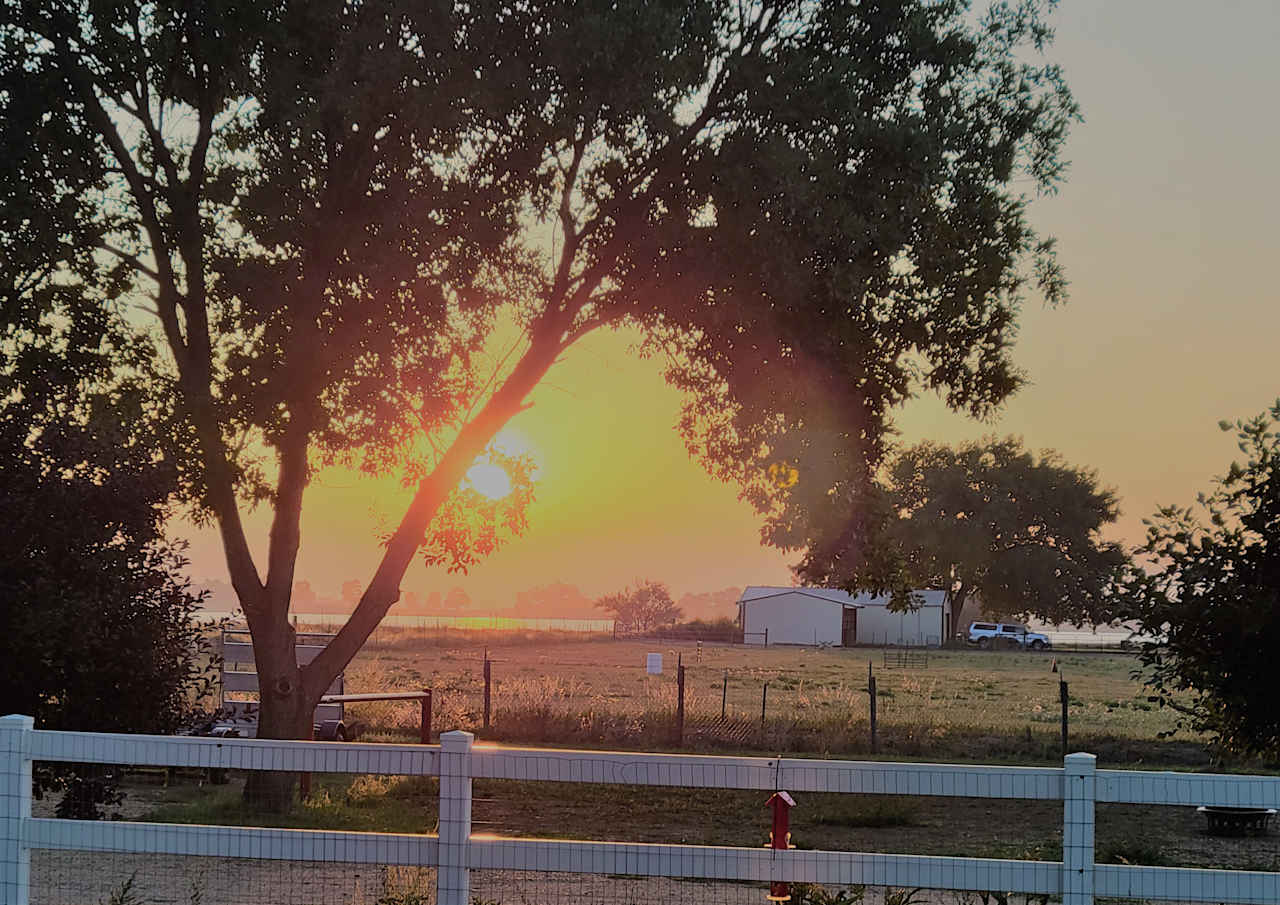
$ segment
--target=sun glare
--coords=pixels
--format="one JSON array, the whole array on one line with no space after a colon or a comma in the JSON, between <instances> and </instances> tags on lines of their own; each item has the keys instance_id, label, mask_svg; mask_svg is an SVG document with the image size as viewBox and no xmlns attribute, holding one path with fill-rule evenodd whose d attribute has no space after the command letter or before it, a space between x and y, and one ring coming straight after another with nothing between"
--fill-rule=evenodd
<instances>
[{"instance_id":1,"label":"sun glare","mask_svg":"<svg viewBox=\"0 0 1280 905\"><path fill-rule=\"evenodd\" d=\"M483 496L496 500L507 496L512 490L510 478L506 471L499 466L488 462L477 462L468 470L466 478L471 487Z\"/></svg>"}]
</instances>

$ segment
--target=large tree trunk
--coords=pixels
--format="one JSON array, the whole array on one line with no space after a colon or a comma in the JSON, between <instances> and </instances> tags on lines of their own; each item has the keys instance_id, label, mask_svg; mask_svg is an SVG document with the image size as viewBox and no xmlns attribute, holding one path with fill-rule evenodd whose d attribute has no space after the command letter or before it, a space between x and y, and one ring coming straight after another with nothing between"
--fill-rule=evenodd
<instances>
[{"instance_id":1,"label":"large tree trunk","mask_svg":"<svg viewBox=\"0 0 1280 905\"><path fill-rule=\"evenodd\" d=\"M312 738L313 712L319 699L312 700L304 687L296 662L295 631L286 619L273 612L250 615L247 607L246 612L254 641L254 650L259 683L260 704L257 728L257 738L291 740ZM244 801L250 806L275 813L286 813L294 803L298 774L291 772L267 771L250 771L244 790Z\"/></svg>"}]
</instances>

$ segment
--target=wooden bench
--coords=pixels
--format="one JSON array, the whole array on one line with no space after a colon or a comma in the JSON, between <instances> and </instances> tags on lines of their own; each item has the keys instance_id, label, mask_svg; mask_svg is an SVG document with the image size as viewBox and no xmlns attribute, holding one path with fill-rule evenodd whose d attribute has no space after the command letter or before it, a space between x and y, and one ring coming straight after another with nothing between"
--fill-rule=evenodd
<instances>
[{"instance_id":1,"label":"wooden bench","mask_svg":"<svg viewBox=\"0 0 1280 905\"><path fill-rule=\"evenodd\" d=\"M221 718L214 728L213 735L237 734L242 737L255 737L259 704L254 696L260 691L251 636L247 630L228 630L223 632L221 686L219 709ZM313 726L316 738L327 740L346 740L347 734L344 718L344 676L340 673L330 685L314 713ZM299 633L295 648L298 666L304 666L312 662L334 636L316 633Z\"/></svg>"}]
</instances>

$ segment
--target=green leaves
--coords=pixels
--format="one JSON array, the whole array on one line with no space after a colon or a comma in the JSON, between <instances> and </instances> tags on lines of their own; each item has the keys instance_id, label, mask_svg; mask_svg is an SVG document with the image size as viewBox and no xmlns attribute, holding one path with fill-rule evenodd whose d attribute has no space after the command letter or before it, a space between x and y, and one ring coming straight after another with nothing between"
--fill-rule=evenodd
<instances>
[{"instance_id":1,"label":"green leaves","mask_svg":"<svg viewBox=\"0 0 1280 905\"><path fill-rule=\"evenodd\" d=\"M1015 437L950 447L928 442L900 450L887 464L868 511L874 514L864 552L831 550L822 534L800 566L801 577L811 583L835 583L860 590L903 592L914 587L951 590L957 618L966 599L976 594L983 612L993 618L1034 616L1049 622L1106 623L1115 618L1114 584L1129 560L1119 545L1102 539L1101 530L1118 517L1115 493L1099 486L1095 472L1070 466L1052 451L1035 456Z\"/></svg>"},{"instance_id":2,"label":"green leaves","mask_svg":"<svg viewBox=\"0 0 1280 905\"><path fill-rule=\"evenodd\" d=\"M1188 508L1164 507L1149 522L1147 541L1139 552L1147 558L1149 571L1133 571L1123 589L1127 616L1141 625L1141 655L1147 683L1157 699L1180 711L1180 727L1210 735L1222 753L1275 757L1280 751L1280 706L1273 693L1275 652L1280 636L1280 442L1271 428L1280 417L1280 401L1268 412L1246 421L1220 422L1221 429L1235 431L1247 461L1233 462L1211 492L1198 495L1198 513Z\"/></svg>"}]
</instances>

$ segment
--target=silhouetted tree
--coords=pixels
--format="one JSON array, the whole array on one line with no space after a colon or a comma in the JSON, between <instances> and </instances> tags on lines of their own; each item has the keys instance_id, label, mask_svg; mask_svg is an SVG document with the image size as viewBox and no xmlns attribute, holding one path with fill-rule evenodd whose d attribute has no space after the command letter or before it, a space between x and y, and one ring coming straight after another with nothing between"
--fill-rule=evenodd
<instances>
[{"instance_id":1,"label":"silhouetted tree","mask_svg":"<svg viewBox=\"0 0 1280 905\"><path fill-rule=\"evenodd\" d=\"M1280 431L1280 399L1268 411L1249 421L1221 422L1222 430L1236 432L1245 463L1233 463L1209 494L1198 497L1198 511L1167 505L1148 521L1147 541L1139 551L1155 568L1150 574L1135 570L1125 588L1126 616L1139 623L1140 655L1154 699L1178 712L1178 727L1208 734L1222 753L1280 757L1280 700L1275 693L1275 656L1280 647Z\"/></svg>"},{"instance_id":2,"label":"silhouetted tree","mask_svg":"<svg viewBox=\"0 0 1280 905\"><path fill-rule=\"evenodd\" d=\"M1099 486L1096 473L1068 465L1053 451L1034 456L1014 437L963 444L956 448L930 442L904 448L888 463L875 506L878 519L874 555L849 555L839 540L817 533L797 571L806 582L893 593L898 606L910 606L909 591L917 587L949 590L953 616L959 621L964 605L976 595L985 614L992 618L1035 617L1049 622L1106 623L1115 618L1114 584L1129 561L1120 544L1103 539L1100 532L1119 517L1114 492Z\"/></svg>"},{"instance_id":3,"label":"silhouetted tree","mask_svg":"<svg viewBox=\"0 0 1280 905\"><path fill-rule=\"evenodd\" d=\"M1053 190L1063 170L1058 152L1076 108L1056 67L1035 60L1050 36L1035 0L972 14L964 5L913 0L733 3L726 0L416 4L401 0L94 4L60 0L0 6L0 285L9 317L29 331L61 319L116 317L140 339L131 369L150 378L145 415L172 434L185 499L218 523L232 582L253 633L262 685L260 737L305 736L316 701L385 615L414 556L459 569L521 530L527 493L485 509L461 478L565 350L596 328L641 326L691 400L680 422L692 451L768 516L767 540L787 548L803 541L799 526L832 509L853 513L881 449L888 412L923 384L960 409L986 413L1020 384L1008 355L1022 289L1032 277L1055 302L1064 288L1048 244L1029 226L1023 190ZM414 494L352 616L312 664L296 667L288 614L305 492L315 468L335 461L402 476ZM273 508L269 549L260 563L249 550L241 507L257 500ZM501 319L514 320L524 336L489 374L479 352ZM460 507L478 513L479 525L448 516ZM128 301L151 313L123 316Z\"/></svg>"},{"instance_id":4,"label":"silhouetted tree","mask_svg":"<svg viewBox=\"0 0 1280 905\"><path fill-rule=\"evenodd\" d=\"M39 729L164 733L192 723L213 675L212 640L196 621L201 597L189 589L180 550L166 543L161 528L177 475L163 457L163 437L148 433L139 388L112 376L113 345L123 339L103 322L101 331L73 332L66 324L36 336L7 331L0 340L0 514L0 686L4 711L32 715ZM115 797L100 768L40 766L36 775L38 787L70 786L59 807L60 816L94 816Z\"/></svg>"},{"instance_id":5,"label":"silhouetted tree","mask_svg":"<svg viewBox=\"0 0 1280 905\"><path fill-rule=\"evenodd\" d=\"M675 623L682 615L680 608L675 604L665 583L641 579L632 587L598 598L596 606L612 614L625 630L633 632L647 632L659 627Z\"/></svg>"}]
</instances>

